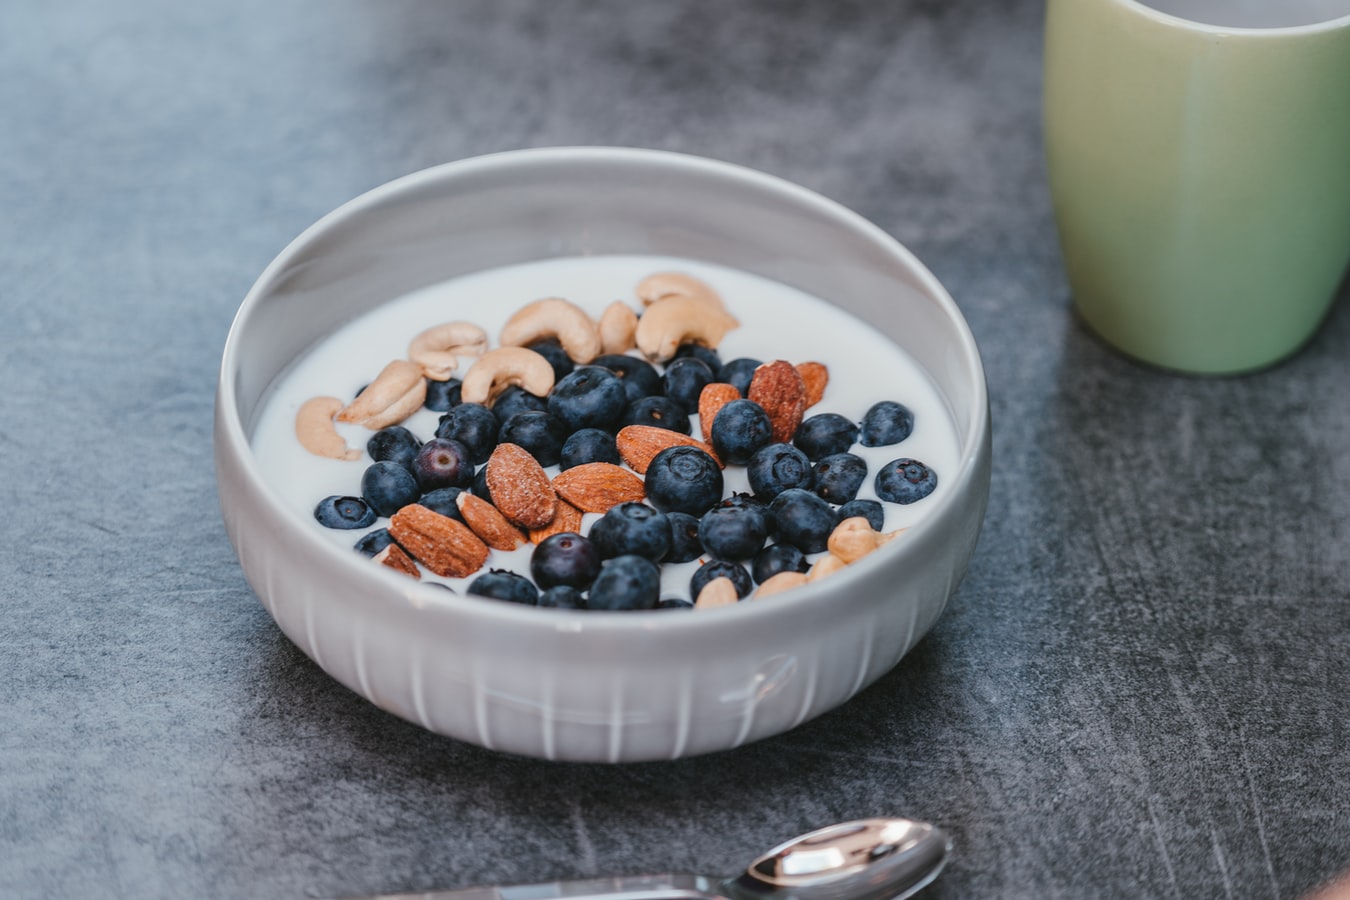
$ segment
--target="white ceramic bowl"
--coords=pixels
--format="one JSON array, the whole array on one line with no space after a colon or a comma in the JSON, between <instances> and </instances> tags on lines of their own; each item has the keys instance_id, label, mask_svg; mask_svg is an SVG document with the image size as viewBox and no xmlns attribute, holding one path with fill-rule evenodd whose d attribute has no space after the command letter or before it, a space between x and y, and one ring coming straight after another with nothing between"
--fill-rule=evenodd
<instances>
[{"instance_id":1,"label":"white ceramic bowl","mask_svg":"<svg viewBox=\"0 0 1350 900\"><path fill-rule=\"evenodd\" d=\"M871 223L810 191L741 167L671 153L613 148L564 148L510 152L451 163L399 179L347 203L302 233L265 271L244 300L225 345L217 399L215 429L216 466L223 517L249 583L285 634L330 675L371 702L430 730L498 750L549 759L619 761L673 758L721 750L780 733L839 705L891 669L933 625L968 565L986 511L990 472L990 427L985 379L973 337L951 297L912 254ZM734 267L792 285L847 309L904 347L928 371L951 411L961 456L941 499L907 535L828 578L764 602L748 602L705 613L609 613L535 609L438 591L380 567L329 540L281 503L264 481L248 444L265 391L290 362L339 326L387 298L480 269L555 257L613 253L669 254Z\"/></svg>"}]
</instances>

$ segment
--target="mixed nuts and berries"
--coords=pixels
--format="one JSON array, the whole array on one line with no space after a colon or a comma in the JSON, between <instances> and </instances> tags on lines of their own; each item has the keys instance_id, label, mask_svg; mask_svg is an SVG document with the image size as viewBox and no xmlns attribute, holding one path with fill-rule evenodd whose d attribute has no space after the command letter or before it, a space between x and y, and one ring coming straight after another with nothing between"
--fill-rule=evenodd
<instances>
[{"instance_id":1,"label":"mixed nuts and berries","mask_svg":"<svg viewBox=\"0 0 1350 900\"><path fill-rule=\"evenodd\" d=\"M544 607L605 610L714 607L769 595L826 576L899 535L885 531L882 502L856 497L869 474L866 462L850 448L890 446L904 441L914 428L914 415L898 401L877 401L859 423L832 412L806 414L824 395L830 374L822 363L740 358L722 362L716 347L738 322L711 286L682 272L651 275L636 286L642 314L618 300L596 320L570 301L551 297L528 304L507 320L494 349L482 328L464 321L439 325L412 338L406 359L392 361L350 402L320 396L305 403L296 415L296 437L310 453L354 462L369 456L358 496L326 496L313 510L318 523L334 529L366 529L387 518L387 524L361 536L354 549L412 577L470 578L467 593ZM872 474L875 493L882 501L909 505L933 493L938 476L922 462L902 456ZM661 565L699 561L686 599L661 598ZM531 544L529 576L489 565L494 550L510 551ZM442 413L434 436L423 441L400 423L424 407ZM373 432L364 450L348 447L334 422L360 423ZM751 491L725 494L726 466L743 466ZM600 514L584 529L586 513Z\"/></svg>"}]
</instances>

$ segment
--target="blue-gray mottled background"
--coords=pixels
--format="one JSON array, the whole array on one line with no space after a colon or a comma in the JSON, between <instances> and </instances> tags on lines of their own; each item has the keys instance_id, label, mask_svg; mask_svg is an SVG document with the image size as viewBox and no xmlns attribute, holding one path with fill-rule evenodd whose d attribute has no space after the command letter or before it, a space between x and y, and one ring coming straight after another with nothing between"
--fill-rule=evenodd
<instances>
[{"instance_id":1,"label":"blue-gray mottled background","mask_svg":"<svg viewBox=\"0 0 1350 900\"><path fill-rule=\"evenodd\" d=\"M1083 331L1071 314L1046 194L1039 135L1041 4L1035 0L757 0L422 0L243 0L211 3L9 0L0 7L0 843L0 895L7 897L288 897L665 870L730 872L782 838L835 820L900 811L942 823L958 851L928 897L1294 897L1350 863L1350 400L1350 305L1343 296L1314 342L1293 361L1255 377L1200 381L1152 373L1118 358ZM747 164L799 182L858 210L917 251L955 295L985 354L995 423L993 493L986 527L965 583L935 630L895 671L845 707L780 738L704 759L620 767L558 765L508 758L425 733L376 709L330 680L282 637L246 585L219 521L211 458L211 410L218 357L235 307L266 262L311 221L360 192L415 169L488 151L557 144L623 144L679 150Z\"/></svg>"}]
</instances>

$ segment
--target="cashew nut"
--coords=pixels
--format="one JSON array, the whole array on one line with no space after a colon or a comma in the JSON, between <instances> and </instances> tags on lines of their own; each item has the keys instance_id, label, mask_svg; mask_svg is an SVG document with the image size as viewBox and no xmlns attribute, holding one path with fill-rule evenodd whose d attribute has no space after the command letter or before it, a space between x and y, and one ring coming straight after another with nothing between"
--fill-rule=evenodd
<instances>
[{"instance_id":1,"label":"cashew nut","mask_svg":"<svg viewBox=\"0 0 1350 900\"><path fill-rule=\"evenodd\" d=\"M712 579L701 590L694 604L696 609L705 609L733 605L740 599L734 584L731 579L724 576Z\"/></svg>"},{"instance_id":2,"label":"cashew nut","mask_svg":"<svg viewBox=\"0 0 1350 900\"><path fill-rule=\"evenodd\" d=\"M753 596L755 598L763 598L807 583L807 574L794 571L782 571L772 576L761 583Z\"/></svg>"},{"instance_id":3,"label":"cashew nut","mask_svg":"<svg viewBox=\"0 0 1350 900\"><path fill-rule=\"evenodd\" d=\"M719 294L706 283L690 275L680 272L661 272L645 277L637 286L635 290L637 296L647 307L659 301L679 296L696 298L711 303L720 309L725 309L725 305Z\"/></svg>"},{"instance_id":4,"label":"cashew nut","mask_svg":"<svg viewBox=\"0 0 1350 900\"><path fill-rule=\"evenodd\" d=\"M816 561L806 575L806 580L811 583L843 569L847 564L844 560L831 553Z\"/></svg>"},{"instance_id":5,"label":"cashew nut","mask_svg":"<svg viewBox=\"0 0 1350 900\"><path fill-rule=\"evenodd\" d=\"M704 300L687 295L669 297L651 305L638 320L635 332L636 346L649 361L663 363L673 358L680 344L693 343L716 348L727 332L738 326L739 322L723 309L711 305Z\"/></svg>"},{"instance_id":6,"label":"cashew nut","mask_svg":"<svg viewBox=\"0 0 1350 900\"><path fill-rule=\"evenodd\" d=\"M425 377L437 381L447 381L458 367L460 356L479 356L487 350L487 333L480 327L470 322L455 321L428 328L413 338L408 348L408 358L420 367Z\"/></svg>"},{"instance_id":7,"label":"cashew nut","mask_svg":"<svg viewBox=\"0 0 1350 900\"><path fill-rule=\"evenodd\" d=\"M319 456L348 461L359 459L363 453L360 449L349 449L341 435L337 432L333 417L343 408L343 402L336 397L320 396L306 401L297 412L294 431L301 446L311 453Z\"/></svg>"},{"instance_id":8,"label":"cashew nut","mask_svg":"<svg viewBox=\"0 0 1350 900\"><path fill-rule=\"evenodd\" d=\"M622 354L635 347L635 331L638 320L636 313L623 301L614 301L604 311L598 321L598 329L601 341L601 349L604 354Z\"/></svg>"},{"instance_id":9,"label":"cashew nut","mask_svg":"<svg viewBox=\"0 0 1350 900\"><path fill-rule=\"evenodd\" d=\"M519 386L533 395L542 397L547 395L554 383L554 371L548 360L537 352L519 346L504 346L486 352L473 363L463 377L461 395L463 402L491 405L498 395L509 386Z\"/></svg>"},{"instance_id":10,"label":"cashew nut","mask_svg":"<svg viewBox=\"0 0 1350 900\"><path fill-rule=\"evenodd\" d=\"M419 367L406 360L396 360L389 363L369 386L336 416L338 421L359 423L371 430L377 430L403 421L423 406L426 395L426 382Z\"/></svg>"},{"instance_id":11,"label":"cashew nut","mask_svg":"<svg viewBox=\"0 0 1350 900\"><path fill-rule=\"evenodd\" d=\"M880 534L874 531L866 518L860 516L847 518L838 524L828 538L828 550L846 563L851 563L876 549L880 544Z\"/></svg>"},{"instance_id":12,"label":"cashew nut","mask_svg":"<svg viewBox=\"0 0 1350 900\"><path fill-rule=\"evenodd\" d=\"M601 338L596 325L581 307L561 298L549 297L527 304L515 313L505 324L500 335L500 343L504 346L522 347L541 339L556 338L566 353L574 362L582 364L591 362L601 351Z\"/></svg>"}]
</instances>

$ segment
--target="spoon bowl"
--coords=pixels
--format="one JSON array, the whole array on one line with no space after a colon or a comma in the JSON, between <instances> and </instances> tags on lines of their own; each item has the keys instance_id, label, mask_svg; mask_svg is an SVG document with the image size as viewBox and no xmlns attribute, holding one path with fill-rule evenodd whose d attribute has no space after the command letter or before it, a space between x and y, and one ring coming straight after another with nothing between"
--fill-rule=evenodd
<instances>
[{"instance_id":1,"label":"spoon bowl","mask_svg":"<svg viewBox=\"0 0 1350 900\"><path fill-rule=\"evenodd\" d=\"M777 846L754 861L743 874L727 882L725 894L739 899L770 897L797 900L882 900L908 897L938 877L952 846L947 834L932 824L896 818L874 818L836 824L805 834Z\"/></svg>"}]
</instances>

